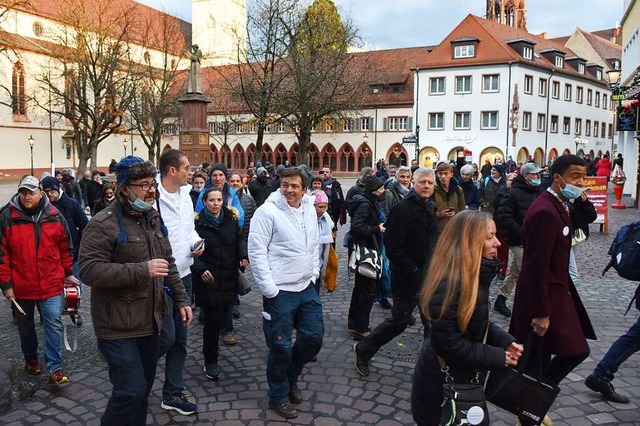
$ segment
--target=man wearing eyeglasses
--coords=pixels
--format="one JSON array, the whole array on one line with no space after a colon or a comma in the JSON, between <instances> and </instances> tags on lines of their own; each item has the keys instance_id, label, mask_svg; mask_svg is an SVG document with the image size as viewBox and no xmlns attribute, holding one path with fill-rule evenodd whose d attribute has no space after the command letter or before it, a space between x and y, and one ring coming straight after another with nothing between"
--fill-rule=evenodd
<instances>
[{"instance_id":1,"label":"man wearing eyeglasses","mask_svg":"<svg viewBox=\"0 0 640 426\"><path fill-rule=\"evenodd\" d=\"M334 228L333 231L337 231L337 224L344 225L346 222L346 215L344 209L345 208L344 197L341 185L336 179L332 177L330 168L325 166L321 170L320 175L323 180L323 188L329 200L328 212L334 224Z\"/></svg>"},{"instance_id":2,"label":"man wearing eyeglasses","mask_svg":"<svg viewBox=\"0 0 640 426\"><path fill-rule=\"evenodd\" d=\"M189 299L173 258L167 230L157 210L153 208L156 198L157 183L155 179L158 170L149 162L134 156L127 156L116 165L117 188L114 202L95 216L86 228L80 246L80 276L83 282L92 287L91 312L99 349L106 359L113 390L101 420L102 425L145 424L146 420L149 394L154 382L164 316L170 307L170 297L175 308L175 315L179 315L186 327L190 324L192 317Z\"/></svg>"}]
</instances>

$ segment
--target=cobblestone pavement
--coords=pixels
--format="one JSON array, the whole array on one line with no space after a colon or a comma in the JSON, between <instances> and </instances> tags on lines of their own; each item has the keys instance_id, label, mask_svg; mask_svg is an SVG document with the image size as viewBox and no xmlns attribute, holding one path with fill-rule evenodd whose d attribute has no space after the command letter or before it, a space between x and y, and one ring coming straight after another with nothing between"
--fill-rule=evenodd
<instances>
[{"instance_id":1,"label":"cobblestone pavement","mask_svg":"<svg viewBox=\"0 0 640 426\"><path fill-rule=\"evenodd\" d=\"M316 362L308 365L303 372L300 383L306 401L298 406L299 418L284 422L268 408L265 373L267 353L261 326L261 300L256 290L241 298L241 318L235 321L236 346L222 348L220 360L222 375L218 383L206 380L202 371L201 339L202 325L191 325L185 376L187 389L199 403L199 414L187 417L165 412L159 407L164 363L160 362L156 381L150 397L148 424L163 425L186 424L245 425L311 424L316 425L347 425L366 424L393 425L414 424L410 412L411 375L421 342L420 321L380 351L372 361L370 377L360 379L353 365L352 342L346 330L346 320L353 280L346 276L346 251L339 247L340 264L339 287L335 292L322 294L326 332L324 344ZM601 279L601 271L606 262L606 252L617 228L638 218L638 210L628 209L621 211L611 211L610 235L604 236L592 224L592 237L579 248L578 263L582 279L578 285L581 296L592 318L599 340L590 343L592 355L562 383L562 391L550 414L556 425L578 426L595 424L640 425L640 381L637 355L632 356L621 368L614 383L620 392L631 397L630 405L610 404L584 386L583 381L617 337L625 332L636 320L637 312L631 311L625 318L623 314L635 288L634 283L619 279L613 270ZM81 307L86 322L80 333L80 347L76 353L64 352L64 362L72 383L61 388L48 385L44 377L21 376L34 391L33 396L17 405L13 411L0 418L0 425L97 425L111 390L105 363L97 350L89 313L88 291ZM22 367L18 336L11 322L8 303L0 301L0 320L5 326L0 338L0 356L14 360ZM515 425L514 416L491 407L493 425ZM382 321L389 313L376 304L372 313L372 327ZM0 201L6 200L12 189L0 184ZM494 314L493 320L505 328L508 324L503 317ZM497 286L493 285L494 298Z\"/></svg>"}]
</instances>

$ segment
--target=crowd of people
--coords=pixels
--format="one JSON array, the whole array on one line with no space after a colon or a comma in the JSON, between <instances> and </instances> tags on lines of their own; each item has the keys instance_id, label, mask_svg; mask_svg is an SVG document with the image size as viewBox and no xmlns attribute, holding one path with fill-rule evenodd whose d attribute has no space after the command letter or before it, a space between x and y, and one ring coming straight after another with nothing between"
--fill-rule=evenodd
<instances>
[{"instance_id":1,"label":"crowd of people","mask_svg":"<svg viewBox=\"0 0 640 426\"><path fill-rule=\"evenodd\" d=\"M103 425L144 424L158 361L166 358L161 407L187 416L198 411L197 402L186 391L184 373L190 324L198 307L202 330L202 366L205 379L216 381L225 374L219 367L220 345L236 345L233 320L239 316L239 295L248 268L263 297L263 330L269 352L266 366L269 406L284 419L299 415L294 405L305 401L297 382L306 364L315 360L324 339L321 287L333 290L337 274L336 235L339 226L348 227L344 240L350 262L354 254L372 253L376 260L373 276L354 268L355 278L345 327L353 339L354 368L362 376L370 375L370 362L379 349L416 322L413 315L417 307L424 330L424 342L413 378L412 413L418 425L438 425L440 420L444 370L457 381L482 380L488 371L518 364L531 333L544 340L544 352L537 355L545 381L556 386L590 354L587 340L596 337L577 290L576 232L587 234L596 212L586 195L583 178L591 173L612 175L612 166L606 155L596 161L565 154L543 168L534 163L485 163L480 170L462 158L425 168L417 165L395 167L379 161L377 168L365 167L346 195L329 167L322 167L316 177L304 166L250 164L245 173L229 171L224 164L202 164L194 172L186 154L172 148L161 155L158 166L132 155L110 165L115 181L96 171L87 171L78 183L67 170L53 176L24 176L14 197L0 212L0 288L11 303L28 374L42 374L33 313L38 308L44 324L44 358L51 383L58 384L70 382L62 366L62 302L64 285L91 286L91 318L100 351L107 362L113 391L101 419ZM588 378L586 385L614 402L629 402L610 385L615 371L608 363ZM490 321L489 285L496 279L502 284L492 310L511 319L508 334ZM375 302L392 311L385 321L371 328L370 313ZM72 319L80 327L83 319L76 314ZM614 163L622 169L621 156Z\"/></svg>"}]
</instances>

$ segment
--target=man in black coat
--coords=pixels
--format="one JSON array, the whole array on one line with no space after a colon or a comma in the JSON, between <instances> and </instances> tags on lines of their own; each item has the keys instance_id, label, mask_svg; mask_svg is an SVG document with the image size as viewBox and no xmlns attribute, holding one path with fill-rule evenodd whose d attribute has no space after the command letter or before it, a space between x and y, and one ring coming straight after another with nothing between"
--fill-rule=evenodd
<instances>
[{"instance_id":1,"label":"man in black coat","mask_svg":"<svg viewBox=\"0 0 640 426\"><path fill-rule=\"evenodd\" d=\"M510 188L500 202L496 215L496 224L499 232L505 234L511 255L511 261L503 284L499 290L499 294L494 305L494 310L507 317L511 316L511 311L506 305L506 301L511 295L518 279L522 263L523 249L523 224L528 209L540 192L540 173L543 169L539 167L534 163L526 163L521 168L520 173L513 181Z\"/></svg>"},{"instance_id":2,"label":"man in black coat","mask_svg":"<svg viewBox=\"0 0 640 426\"><path fill-rule=\"evenodd\" d=\"M414 174L414 187L404 198L393 207L386 223L384 243L391 270L391 284L393 295L392 315L373 330L369 336L354 346L357 370L361 376L369 375L368 363L381 347L403 332L412 322L412 315L418 303L418 294L437 241L438 234L434 203L431 199L435 186L435 176L431 169L418 168Z\"/></svg>"},{"instance_id":3,"label":"man in black coat","mask_svg":"<svg viewBox=\"0 0 640 426\"><path fill-rule=\"evenodd\" d=\"M331 169L326 166L321 169L321 176L323 180L323 189L329 199L328 212L334 224L334 231L337 231L338 223L344 225L346 221L346 217L344 195L340 184L336 179L331 177Z\"/></svg>"},{"instance_id":4,"label":"man in black coat","mask_svg":"<svg viewBox=\"0 0 640 426\"><path fill-rule=\"evenodd\" d=\"M64 169L62 173L62 181L64 184L64 193L70 198L75 200L81 206L83 206L84 202L83 194L79 184L71 174L70 169Z\"/></svg>"},{"instance_id":5,"label":"man in black coat","mask_svg":"<svg viewBox=\"0 0 640 426\"><path fill-rule=\"evenodd\" d=\"M273 187L268 179L268 174L267 170L263 167L258 167L256 174L256 179L254 179L249 183L248 188L251 195L254 199L258 208L266 201L269 196L273 191Z\"/></svg>"}]
</instances>

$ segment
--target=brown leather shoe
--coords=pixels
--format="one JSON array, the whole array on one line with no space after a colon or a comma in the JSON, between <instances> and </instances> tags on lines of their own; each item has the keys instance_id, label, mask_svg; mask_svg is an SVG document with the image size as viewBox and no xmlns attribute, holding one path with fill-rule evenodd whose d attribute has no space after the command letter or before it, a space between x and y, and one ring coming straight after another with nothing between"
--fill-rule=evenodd
<instances>
[{"instance_id":1,"label":"brown leather shoe","mask_svg":"<svg viewBox=\"0 0 640 426\"><path fill-rule=\"evenodd\" d=\"M301 391L298 387L297 385L294 385L290 387L289 396L289 401L294 404L298 404L303 402L304 401L304 397Z\"/></svg>"},{"instance_id":2,"label":"brown leather shoe","mask_svg":"<svg viewBox=\"0 0 640 426\"><path fill-rule=\"evenodd\" d=\"M296 409L292 407L290 402L287 401L281 404L278 404L270 402L269 407L271 408L280 416L287 419L292 419L297 417L298 413Z\"/></svg>"},{"instance_id":3,"label":"brown leather shoe","mask_svg":"<svg viewBox=\"0 0 640 426\"><path fill-rule=\"evenodd\" d=\"M230 333L221 337L221 342L225 345L230 346L235 345L237 344L237 340L235 339L234 335Z\"/></svg>"}]
</instances>

